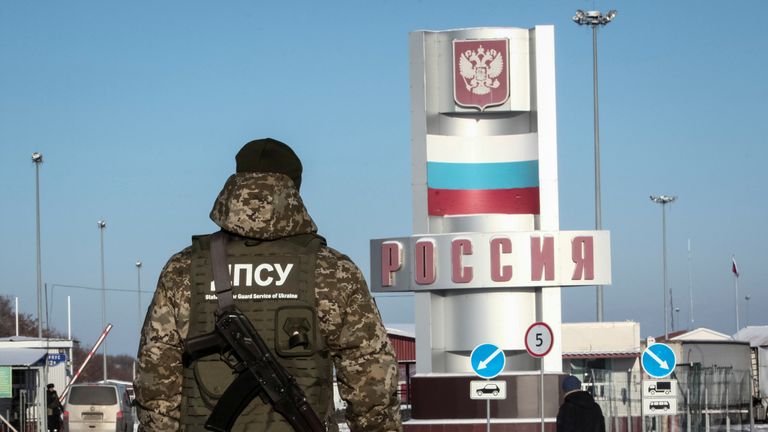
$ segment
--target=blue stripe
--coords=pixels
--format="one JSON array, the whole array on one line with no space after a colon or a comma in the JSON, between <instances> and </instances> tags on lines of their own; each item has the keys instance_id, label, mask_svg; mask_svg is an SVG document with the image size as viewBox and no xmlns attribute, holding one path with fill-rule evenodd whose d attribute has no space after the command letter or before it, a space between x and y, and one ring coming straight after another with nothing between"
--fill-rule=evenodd
<instances>
[{"instance_id":1,"label":"blue stripe","mask_svg":"<svg viewBox=\"0 0 768 432\"><path fill-rule=\"evenodd\" d=\"M430 188L462 190L473 189L505 189L539 187L538 160L531 161L494 163L461 163L427 162L427 183Z\"/></svg>"}]
</instances>

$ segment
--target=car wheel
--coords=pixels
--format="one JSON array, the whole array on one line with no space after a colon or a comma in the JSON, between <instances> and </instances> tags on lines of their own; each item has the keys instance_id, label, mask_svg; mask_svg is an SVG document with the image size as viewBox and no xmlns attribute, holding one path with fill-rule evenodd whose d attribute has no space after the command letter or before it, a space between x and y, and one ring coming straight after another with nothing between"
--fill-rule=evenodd
<instances>
[{"instance_id":1,"label":"car wheel","mask_svg":"<svg viewBox=\"0 0 768 432\"><path fill-rule=\"evenodd\" d=\"M476 392L478 396L482 396L483 392L481 390L477 390L477 392Z\"/></svg>"},{"instance_id":2,"label":"car wheel","mask_svg":"<svg viewBox=\"0 0 768 432\"><path fill-rule=\"evenodd\" d=\"M498 396L499 392L500 391L494 391L493 394L493 396Z\"/></svg>"},{"instance_id":3,"label":"car wheel","mask_svg":"<svg viewBox=\"0 0 768 432\"><path fill-rule=\"evenodd\" d=\"M655 390L651 390L648 392L652 395L654 395L656 393Z\"/></svg>"}]
</instances>

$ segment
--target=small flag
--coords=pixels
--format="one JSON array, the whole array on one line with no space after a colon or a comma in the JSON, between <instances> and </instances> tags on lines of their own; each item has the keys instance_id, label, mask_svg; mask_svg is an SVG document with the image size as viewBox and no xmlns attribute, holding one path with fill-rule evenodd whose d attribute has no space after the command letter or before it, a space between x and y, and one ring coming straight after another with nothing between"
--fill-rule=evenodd
<instances>
[{"instance_id":1,"label":"small flag","mask_svg":"<svg viewBox=\"0 0 768 432\"><path fill-rule=\"evenodd\" d=\"M732 257L732 271L737 278L739 277L739 273L736 262L734 257Z\"/></svg>"}]
</instances>

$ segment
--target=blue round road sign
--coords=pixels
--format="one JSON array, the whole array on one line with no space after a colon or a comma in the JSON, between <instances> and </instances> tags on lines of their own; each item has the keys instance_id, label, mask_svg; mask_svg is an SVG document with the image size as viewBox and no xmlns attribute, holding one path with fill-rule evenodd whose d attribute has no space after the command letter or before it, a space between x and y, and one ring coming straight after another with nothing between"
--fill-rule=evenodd
<instances>
[{"instance_id":1,"label":"blue round road sign","mask_svg":"<svg viewBox=\"0 0 768 432\"><path fill-rule=\"evenodd\" d=\"M661 343L656 343L647 347L643 353L641 359L642 367L648 375L654 378L663 378L671 374L676 365L676 356L674 352L668 345Z\"/></svg>"},{"instance_id":2,"label":"blue round road sign","mask_svg":"<svg viewBox=\"0 0 768 432\"><path fill-rule=\"evenodd\" d=\"M473 371L481 378L491 379L497 376L504 368L506 359L503 350L492 344L481 344L474 348L471 354L470 359Z\"/></svg>"}]
</instances>

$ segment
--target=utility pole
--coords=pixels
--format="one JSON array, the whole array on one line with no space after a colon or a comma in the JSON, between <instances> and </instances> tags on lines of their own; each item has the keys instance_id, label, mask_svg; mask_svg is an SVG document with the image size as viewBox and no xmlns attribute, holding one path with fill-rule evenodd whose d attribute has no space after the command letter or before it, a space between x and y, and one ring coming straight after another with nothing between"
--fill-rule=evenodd
<instances>
[{"instance_id":1,"label":"utility pole","mask_svg":"<svg viewBox=\"0 0 768 432\"><path fill-rule=\"evenodd\" d=\"M106 293L105 282L104 259L104 238L103 234L106 227L106 221L100 219L97 223L100 234L100 254L101 270L102 314L102 329L106 328ZM107 345L106 340L104 340L103 347L103 380L106 381L108 376L107 371Z\"/></svg>"}]
</instances>

